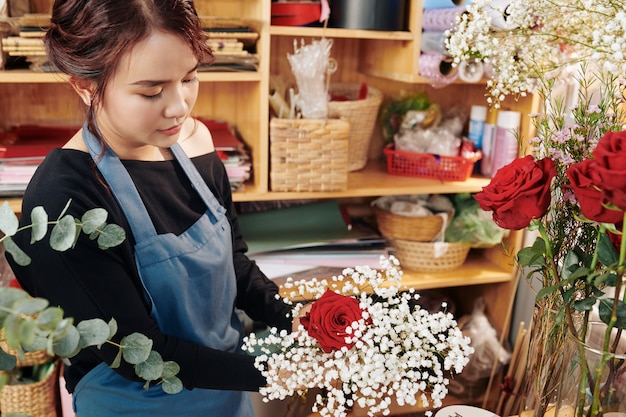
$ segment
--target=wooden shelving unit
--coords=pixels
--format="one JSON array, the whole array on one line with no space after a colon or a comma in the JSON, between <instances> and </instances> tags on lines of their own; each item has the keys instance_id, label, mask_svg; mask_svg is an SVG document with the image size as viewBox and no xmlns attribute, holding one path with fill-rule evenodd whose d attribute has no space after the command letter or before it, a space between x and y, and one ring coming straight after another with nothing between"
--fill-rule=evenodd
<instances>
[{"instance_id":1,"label":"wooden shelving unit","mask_svg":"<svg viewBox=\"0 0 626 417\"><path fill-rule=\"evenodd\" d=\"M388 99L404 91L414 92L423 91L443 108L461 104L467 107L486 103L484 84L454 83L446 88L434 88L418 74L421 30L422 0L410 0L408 30L388 32L340 29L280 27L270 25L271 0L195 0L200 15L252 19L259 22L259 36L256 46L260 60L257 72L208 72L200 74L200 94L194 113L198 116L223 119L236 126L251 150L254 177L242 192L235 193L234 199L239 202L302 199L328 199L373 198L382 195L477 192L489 182L487 178L472 178L462 182L441 182L436 180L388 175L380 158L382 146L380 136L373 139L371 159L365 169L349 173L348 189L340 192L272 192L269 188L269 115L268 96L271 76L291 74L285 54L293 52L294 40L325 37L333 39L333 55L340 67L331 80L338 82L365 82L382 90ZM465 265L458 271L440 274L425 274L405 271L405 283L418 289L441 289L456 299L459 313L471 313L474 298L481 296L485 298L488 314L499 332L507 333L519 273L501 247L473 251ZM82 124L83 116L78 100L62 75L51 73L38 73L25 70L0 71L0 129L31 123ZM503 108L522 112L521 137L531 137L531 123L528 117L537 107L534 97L523 97L516 101L512 100L503 103ZM506 247L513 252L521 247L522 232L514 232L506 240ZM48 12L51 0L38 0L39 12ZM15 211L19 211L20 199L8 199Z\"/></svg>"}]
</instances>

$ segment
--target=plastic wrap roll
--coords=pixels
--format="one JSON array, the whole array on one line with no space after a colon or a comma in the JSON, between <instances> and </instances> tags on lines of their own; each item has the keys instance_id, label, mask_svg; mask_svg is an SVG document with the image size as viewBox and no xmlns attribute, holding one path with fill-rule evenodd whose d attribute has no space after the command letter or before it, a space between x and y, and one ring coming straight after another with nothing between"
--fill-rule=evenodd
<instances>
[{"instance_id":1,"label":"plastic wrap roll","mask_svg":"<svg viewBox=\"0 0 626 417\"><path fill-rule=\"evenodd\" d=\"M491 24L494 29L503 30L514 30L517 26L507 21L507 15L508 17L507 9L511 4L514 0L492 0L491 4L487 9L489 14L491 18Z\"/></svg>"},{"instance_id":2,"label":"plastic wrap roll","mask_svg":"<svg viewBox=\"0 0 626 417\"><path fill-rule=\"evenodd\" d=\"M422 27L423 31L438 31L442 32L456 27L457 23L457 18L466 11L466 6L457 6L459 7L424 10L422 20Z\"/></svg>"},{"instance_id":3,"label":"plastic wrap roll","mask_svg":"<svg viewBox=\"0 0 626 417\"><path fill-rule=\"evenodd\" d=\"M458 6L462 6L470 3L469 1L463 0L424 0L423 7L425 10L443 8L450 8Z\"/></svg>"},{"instance_id":4,"label":"plastic wrap roll","mask_svg":"<svg viewBox=\"0 0 626 417\"><path fill-rule=\"evenodd\" d=\"M429 80L430 84L434 87L443 87L455 81L458 76L457 68L452 65L453 60L448 56L436 53L423 53L420 55L419 66L419 74Z\"/></svg>"},{"instance_id":5,"label":"plastic wrap roll","mask_svg":"<svg viewBox=\"0 0 626 417\"><path fill-rule=\"evenodd\" d=\"M421 52L435 53L444 54L449 54L446 48L444 42L446 37L445 32L441 31L430 31L426 32L423 32L421 36L421 45L420 43Z\"/></svg>"}]
</instances>

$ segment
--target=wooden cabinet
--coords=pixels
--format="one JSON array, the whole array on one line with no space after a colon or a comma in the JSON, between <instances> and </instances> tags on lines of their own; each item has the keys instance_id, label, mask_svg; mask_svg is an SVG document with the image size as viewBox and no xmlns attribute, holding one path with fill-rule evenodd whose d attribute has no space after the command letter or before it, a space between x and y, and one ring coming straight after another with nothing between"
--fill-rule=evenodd
<instances>
[{"instance_id":1,"label":"wooden cabinet","mask_svg":"<svg viewBox=\"0 0 626 417\"><path fill-rule=\"evenodd\" d=\"M486 178L471 178L466 181L443 183L437 180L394 176L388 175L380 157L382 146L380 135L374 135L372 158L363 170L349 173L347 190L338 192L272 192L269 188L268 94L271 75L292 73L285 55L293 52L294 40L304 39L307 43L322 36L334 39L331 55L338 61L338 70L332 77L333 82L366 82L382 91L389 98L403 91L424 91L435 102L443 106L485 104L485 84L454 83L444 88L434 88L418 74L421 30L422 0L409 0L408 31L383 32L378 31L270 26L270 0L195 0L200 15L250 19L260 31L256 47L260 60L257 72L208 72L200 74L200 95L194 112L196 116L224 119L235 125L251 149L254 179L247 184L244 191L235 193L235 200L241 202L270 200L371 198L383 195L476 192L489 182ZM444 288L457 301L459 312L470 313L476 296L484 297L489 315L498 331L508 334L512 306L517 284L518 273L510 257L499 247L472 251L465 265L457 272L428 274L405 271L406 283L420 289ZM0 70L0 129L30 123L81 124L83 119L78 100L62 75L51 73L37 73L24 70ZM531 123L528 116L537 107L535 98L529 96L503 102L503 107L522 112L521 137L531 138ZM512 252L521 247L522 232L513 232L504 245ZM51 0L38 0L37 12L48 12ZM20 201L15 199L10 201L17 210Z\"/></svg>"}]
</instances>

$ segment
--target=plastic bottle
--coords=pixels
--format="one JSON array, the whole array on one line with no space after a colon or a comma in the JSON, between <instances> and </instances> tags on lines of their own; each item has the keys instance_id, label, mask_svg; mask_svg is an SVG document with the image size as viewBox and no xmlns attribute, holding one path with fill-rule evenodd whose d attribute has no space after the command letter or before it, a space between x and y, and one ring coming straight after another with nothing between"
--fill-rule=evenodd
<instances>
[{"instance_id":1,"label":"plastic bottle","mask_svg":"<svg viewBox=\"0 0 626 417\"><path fill-rule=\"evenodd\" d=\"M473 143L475 150L482 150L482 146L484 127L486 119L487 113L487 106L471 105L469 124L468 135L468 139Z\"/></svg>"},{"instance_id":2,"label":"plastic bottle","mask_svg":"<svg viewBox=\"0 0 626 417\"><path fill-rule=\"evenodd\" d=\"M510 163L517 158L519 153L518 132L522 113L514 111L499 111L497 119L496 128L495 143L493 148L493 152L491 172L491 176L494 176L498 169Z\"/></svg>"},{"instance_id":3,"label":"plastic bottle","mask_svg":"<svg viewBox=\"0 0 626 417\"><path fill-rule=\"evenodd\" d=\"M482 139L482 158L480 161L481 165L481 169L480 171L483 176L489 177L491 176L492 158L492 152L495 140L496 124L497 120L498 110L492 108L487 113L486 120L484 124Z\"/></svg>"}]
</instances>

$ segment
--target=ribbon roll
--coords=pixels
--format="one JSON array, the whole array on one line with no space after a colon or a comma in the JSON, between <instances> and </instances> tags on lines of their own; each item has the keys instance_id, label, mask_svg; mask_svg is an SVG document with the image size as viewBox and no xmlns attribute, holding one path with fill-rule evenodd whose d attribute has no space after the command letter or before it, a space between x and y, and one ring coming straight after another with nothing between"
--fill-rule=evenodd
<instances>
[{"instance_id":1,"label":"ribbon roll","mask_svg":"<svg viewBox=\"0 0 626 417\"><path fill-rule=\"evenodd\" d=\"M455 81L458 76L457 68L452 65L453 61L450 57L442 54L434 53L423 53L420 55L419 66L419 74L424 77L427 78L432 86L437 88L446 86Z\"/></svg>"},{"instance_id":2,"label":"ribbon roll","mask_svg":"<svg viewBox=\"0 0 626 417\"><path fill-rule=\"evenodd\" d=\"M458 69L459 79L465 82L469 83L473 83L477 82L481 80L484 74L484 67L482 62L475 60L468 61L463 61L459 64Z\"/></svg>"},{"instance_id":3,"label":"ribbon roll","mask_svg":"<svg viewBox=\"0 0 626 417\"><path fill-rule=\"evenodd\" d=\"M501 30L512 30L518 27L514 24L513 24L507 20L508 16L508 8L511 4L513 0L492 0L491 4L485 8L491 18L491 24L494 29Z\"/></svg>"},{"instance_id":4,"label":"ribbon roll","mask_svg":"<svg viewBox=\"0 0 626 417\"><path fill-rule=\"evenodd\" d=\"M425 10L443 8L450 8L458 6L462 6L470 3L463 0L424 0L423 7Z\"/></svg>"},{"instance_id":5,"label":"ribbon roll","mask_svg":"<svg viewBox=\"0 0 626 417\"><path fill-rule=\"evenodd\" d=\"M423 31L438 31L442 32L457 27L458 17L467 10L465 6L459 6L459 7L439 9L424 10L422 20L422 27Z\"/></svg>"},{"instance_id":6,"label":"ribbon roll","mask_svg":"<svg viewBox=\"0 0 626 417\"><path fill-rule=\"evenodd\" d=\"M428 31L421 34L421 45L420 43L421 52L435 53L444 54L448 54L448 52L444 42L446 38L445 32Z\"/></svg>"}]
</instances>

